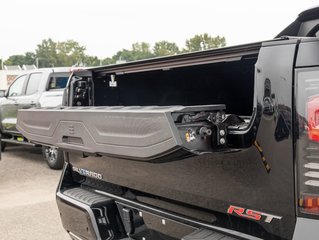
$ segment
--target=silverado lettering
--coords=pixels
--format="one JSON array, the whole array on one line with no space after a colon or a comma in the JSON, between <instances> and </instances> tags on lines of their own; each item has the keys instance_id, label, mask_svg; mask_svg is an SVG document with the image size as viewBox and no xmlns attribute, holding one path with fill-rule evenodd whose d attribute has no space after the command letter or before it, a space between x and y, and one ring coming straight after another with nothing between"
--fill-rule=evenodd
<instances>
[{"instance_id":1,"label":"silverado lettering","mask_svg":"<svg viewBox=\"0 0 319 240\"><path fill-rule=\"evenodd\" d=\"M103 175L99 173L93 172L85 169L79 168L73 166L72 169L75 172L79 173L80 175L92 177L98 179L103 179Z\"/></svg>"}]
</instances>

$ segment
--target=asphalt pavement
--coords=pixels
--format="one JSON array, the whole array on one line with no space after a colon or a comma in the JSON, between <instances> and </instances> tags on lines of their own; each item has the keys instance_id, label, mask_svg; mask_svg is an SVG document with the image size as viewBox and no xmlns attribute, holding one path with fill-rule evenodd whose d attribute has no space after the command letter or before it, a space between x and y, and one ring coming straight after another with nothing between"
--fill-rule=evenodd
<instances>
[{"instance_id":1,"label":"asphalt pavement","mask_svg":"<svg viewBox=\"0 0 319 240\"><path fill-rule=\"evenodd\" d=\"M2 159L0 162L0 239L9 240L63 240L65 239L70 240L70 238L64 230L61 223L58 210L55 201L55 191L61 174L61 170L52 170L47 166L46 162L42 159L41 148L37 148L17 146L8 146L2 154Z\"/></svg>"}]
</instances>

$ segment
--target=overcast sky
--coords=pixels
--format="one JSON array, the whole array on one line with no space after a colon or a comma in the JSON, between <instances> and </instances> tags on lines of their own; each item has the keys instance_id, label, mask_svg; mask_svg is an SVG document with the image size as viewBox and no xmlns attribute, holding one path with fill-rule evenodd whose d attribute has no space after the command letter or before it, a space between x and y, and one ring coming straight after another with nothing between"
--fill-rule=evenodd
<instances>
[{"instance_id":1,"label":"overcast sky","mask_svg":"<svg viewBox=\"0 0 319 240\"><path fill-rule=\"evenodd\" d=\"M177 43L180 47L184 47L185 40L196 34L207 33L213 36L219 35L226 37L227 45L246 43L262 40L271 39L295 19L300 12L308 8L318 5L318 0L298 0L293 1L267 0L262 1L258 0L149 0L57 0L50 1L45 0L2 0L0 4L0 57L5 59L14 54L23 54L28 51L34 51L37 45L44 39L51 38L55 41L64 41L72 39L87 47L86 53L101 58L110 57L123 48L129 49L132 43L144 41L153 45L156 41L167 40Z\"/></svg>"}]
</instances>

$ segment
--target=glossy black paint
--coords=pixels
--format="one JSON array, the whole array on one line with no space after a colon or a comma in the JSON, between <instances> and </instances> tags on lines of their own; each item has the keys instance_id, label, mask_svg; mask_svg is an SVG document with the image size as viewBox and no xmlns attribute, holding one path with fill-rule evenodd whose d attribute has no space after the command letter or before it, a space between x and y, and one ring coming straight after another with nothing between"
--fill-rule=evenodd
<instances>
[{"instance_id":1,"label":"glossy black paint","mask_svg":"<svg viewBox=\"0 0 319 240\"><path fill-rule=\"evenodd\" d=\"M206 154L187 158L177 161L171 161L158 163L142 162L103 156L98 157L90 156L83 157L81 153L72 152L68 153L70 163L74 166L103 174L103 181L124 187L124 192L129 190L136 195L144 194L177 204L207 212L216 216L217 221L210 221L200 216L196 219L213 225L217 225L244 232L263 238L272 239L291 239L295 223L294 171L292 131L291 127L292 117L292 86L293 72L297 46L297 40L275 45L267 45L261 48L256 66L255 85L255 109L248 129L244 131L233 131L232 135L239 135L244 144L235 152ZM227 215L227 210L230 205L238 206L283 217L281 220L275 219L269 223L265 222L263 218L259 221L245 219ZM270 172L266 170L261 158L260 153L253 143L257 140L270 167Z\"/></svg>"},{"instance_id":2,"label":"glossy black paint","mask_svg":"<svg viewBox=\"0 0 319 240\"><path fill-rule=\"evenodd\" d=\"M113 199L124 223L129 218L128 226L124 224L124 229L138 239L145 237L144 230L155 228L159 230L164 226L156 226L160 217L166 217L179 223L187 224L191 227L214 229L236 237L238 232L250 234L241 237L245 239L251 239L253 235L263 239L292 239L296 223L296 214L309 218L307 214L300 212L296 205L299 192L297 175L299 161L304 155L303 150L295 152L295 147L300 139L306 140L307 135L299 132L304 130L305 117L301 118L295 104L298 85L295 81L295 68L311 68L319 65L318 54L319 44L316 38L309 39L281 37L285 35L309 37L317 35L319 28L318 12L319 6L301 13L297 19L277 36L282 38L267 42L241 46L212 50L186 55L167 57L99 68L88 69L82 75L89 78L109 74L122 75L128 73L159 71L190 66L194 64L209 64L217 62L228 62L241 60L246 57L259 55L255 67L255 89L247 89L249 94L254 93L254 108L248 125L229 127L227 140L231 151L188 156L173 160L149 162L115 158L111 156L93 155L72 151L66 152L64 156L67 160L58 190L58 196L68 189L81 187ZM260 221L227 214L230 204L236 206L278 216L269 223L263 216ZM86 177L72 171L72 167L81 168L103 175L102 180ZM172 235L179 238L184 234L176 235L174 227L160 231L165 235L150 235L150 239L170 239ZM72 87L65 90L64 105L72 105ZM152 219L147 224L142 221L140 211L150 212ZM122 212L124 208L130 211L129 216ZM70 217L76 216L75 211L70 211ZM87 106L92 104L86 101Z\"/></svg>"},{"instance_id":3,"label":"glossy black paint","mask_svg":"<svg viewBox=\"0 0 319 240\"><path fill-rule=\"evenodd\" d=\"M166 213L172 213L178 216L187 216L203 224L214 227L219 227L244 233L264 239L292 239L296 222L296 184L294 150L295 138L298 133L296 124L293 118L295 91L294 72L296 67L311 67L319 65L319 60L313 52L319 47L318 41L308 41L297 39L291 39L264 43L259 53L255 68L254 110L249 123L244 129L229 129L228 141L232 143L233 151L221 153L217 152L195 156L188 156L177 161L144 162L99 155L91 156L78 152L66 152L70 169L72 166L103 174L103 181L89 179L71 171L65 173L60 186L61 191L74 186L81 186L122 199L132 200L139 206L152 206ZM230 205L236 206L282 217L281 219L273 219L270 223L266 222L264 217L257 221L227 214L227 210ZM263 156L270 168L266 168Z\"/></svg>"}]
</instances>

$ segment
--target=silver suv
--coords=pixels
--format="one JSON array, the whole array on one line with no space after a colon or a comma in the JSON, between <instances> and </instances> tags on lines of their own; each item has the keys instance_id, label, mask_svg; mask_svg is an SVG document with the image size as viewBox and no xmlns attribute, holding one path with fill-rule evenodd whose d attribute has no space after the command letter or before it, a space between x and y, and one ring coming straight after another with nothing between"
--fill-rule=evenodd
<instances>
[{"instance_id":1,"label":"silver suv","mask_svg":"<svg viewBox=\"0 0 319 240\"><path fill-rule=\"evenodd\" d=\"M33 107L56 107L62 104L63 91L66 85L72 70L71 68L45 68L43 69L39 69L33 70L25 74L18 76L10 86L6 92L4 97L0 99L0 129L2 137L1 142L1 151L5 149L7 143L21 144L34 146L36 145L31 143L16 129L17 115L17 111L20 109L25 109ZM59 169L63 167L63 153L57 149L47 146L42 146L43 156L50 168Z\"/></svg>"}]
</instances>

